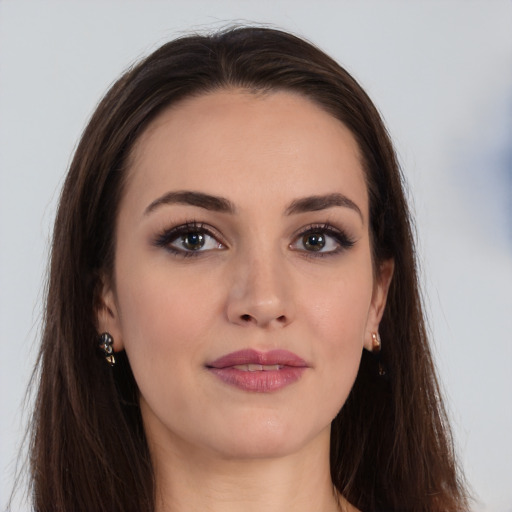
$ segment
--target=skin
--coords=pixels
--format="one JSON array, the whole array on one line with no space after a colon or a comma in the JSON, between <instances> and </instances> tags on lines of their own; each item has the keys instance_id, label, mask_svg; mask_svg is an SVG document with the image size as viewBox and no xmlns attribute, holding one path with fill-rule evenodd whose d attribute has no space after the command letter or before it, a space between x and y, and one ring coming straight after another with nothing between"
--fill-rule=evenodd
<instances>
[{"instance_id":1,"label":"skin","mask_svg":"<svg viewBox=\"0 0 512 512\"><path fill-rule=\"evenodd\" d=\"M358 146L348 128L306 98L287 92L257 93L226 89L184 101L163 112L140 137L131 156L127 184L118 215L114 277L104 279L103 304L98 316L99 329L112 333L116 352L125 349L140 390L140 404L156 476L157 511L260 511L356 510L340 496L336 498L329 475L329 445L330 423L344 403L356 377L363 348L371 349L371 333L377 332L393 270L392 262L383 263L375 277L370 248L368 196ZM206 365L224 355L247 347L262 351L285 348L305 360L308 366L299 380L277 391L262 393L241 390L218 379ZM163 231L194 221L207 226L213 236L207 235L204 247L187 258L168 249L186 250L179 239L156 244ZM158 202L166 193L189 190L228 199L236 211L222 212L196 205ZM319 210L288 213L291 204L300 198L340 193L354 204L328 207ZM313 224L326 243L320 251L312 251L301 234ZM322 230L326 223L352 241L352 247L341 247L337 239Z\"/></svg>"}]
</instances>

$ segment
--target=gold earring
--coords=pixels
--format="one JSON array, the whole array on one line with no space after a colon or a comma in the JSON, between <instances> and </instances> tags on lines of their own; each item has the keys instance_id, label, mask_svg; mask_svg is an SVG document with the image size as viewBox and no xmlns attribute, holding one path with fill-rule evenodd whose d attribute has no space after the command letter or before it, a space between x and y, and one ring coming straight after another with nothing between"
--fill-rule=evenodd
<instances>
[{"instance_id":1,"label":"gold earring","mask_svg":"<svg viewBox=\"0 0 512 512\"><path fill-rule=\"evenodd\" d=\"M382 346L381 340L380 336L378 332L371 334L372 340L372 352L377 360L378 366L378 375L382 377L386 375L386 372L383 365L381 361L381 354L380 354Z\"/></svg>"},{"instance_id":2,"label":"gold earring","mask_svg":"<svg viewBox=\"0 0 512 512\"><path fill-rule=\"evenodd\" d=\"M375 353L379 353L381 349L381 341L380 336L377 331L377 333L373 333L371 334L372 340L372 352Z\"/></svg>"},{"instance_id":3,"label":"gold earring","mask_svg":"<svg viewBox=\"0 0 512 512\"><path fill-rule=\"evenodd\" d=\"M113 348L113 337L107 332L103 332L99 337L99 347L104 354L106 360L110 366L114 366L116 361L115 360Z\"/></svg>"}]
</instances>

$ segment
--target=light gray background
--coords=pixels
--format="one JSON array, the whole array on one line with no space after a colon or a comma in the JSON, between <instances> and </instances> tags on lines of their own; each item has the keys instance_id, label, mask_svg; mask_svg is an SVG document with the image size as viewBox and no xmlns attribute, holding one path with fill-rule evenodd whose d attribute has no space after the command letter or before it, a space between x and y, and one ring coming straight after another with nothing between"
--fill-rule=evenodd
<instances>
[{"instance_id":1,"label":"light gray background","mask_svg":"<svg viewBox=\"0 0 512 512\"><path fill-rule=\"evenodd\" d=\"M21 405L36 350L46 256L58 191L77 139L97 101L112 81L129 63L185 30L224 25L232 20L270 23L311 39L354 73L381 110L397 146L407 179L417 220L420 259L435 353L455 431L455 440L468 477L479 499L475 511L512 512L512 19L511 1L284 1L101 1L0 1L0 489L0 510L6 505L25 422Z\"/></svg>"}]
</instances>

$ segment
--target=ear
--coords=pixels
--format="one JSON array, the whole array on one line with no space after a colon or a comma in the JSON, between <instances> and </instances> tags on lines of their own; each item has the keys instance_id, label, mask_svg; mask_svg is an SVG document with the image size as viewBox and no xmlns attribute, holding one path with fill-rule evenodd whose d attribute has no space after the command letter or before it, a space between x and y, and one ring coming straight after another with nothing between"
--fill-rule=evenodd
<instances>
[{"instance_id":1,"label":"ear","mask_svg":"<svg viewBox=\"0 0 512 512\"><path fill-rule=\"evenodd\" d=\"M100 291L96 303L96 321L98 334L107 332L113 337L113 346L115 353L124 349L119 313L114 289L111 283L111 279L102 276L98 287Z\"/></svg>"},{"instance_id":2,"label":"ear","mask_svg":"<svg viewBox=\"0 0 512 512\"><path fill-rule=\"evenodd\" d=\"M379 266L376 278L368 317L364 343L364 348L370 351L372 350L372 333L378 333L380 323L385 309L388 291L390 286L394 271L394 260L392 259L383 261Z\"/></svg>"}]
</instances>

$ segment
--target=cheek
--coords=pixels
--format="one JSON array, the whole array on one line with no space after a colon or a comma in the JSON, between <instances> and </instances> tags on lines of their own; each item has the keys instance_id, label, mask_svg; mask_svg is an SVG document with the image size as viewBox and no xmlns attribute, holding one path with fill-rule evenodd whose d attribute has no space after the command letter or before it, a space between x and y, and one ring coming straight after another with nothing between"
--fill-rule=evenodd
<instances>
[{"instance_id":1,"label":"cheek","mask_svg":"<svg viewBox=\"0 0 512 512\"><path fill-rule=\"evenodd\" d=\"M355 272L339 276L333 275L326 281L324 286L304 289L302 293L302 314L307 315L309 319L309 324L335 349L341 345L350 344L362 345L364 338L372 296L373 282L368 272Z\"/></svg>"},{"instance_id":2,"label":"cheek","mask_svg":"<svg viewBox=\"0 0 512 512\"><path fill-rule=\"evenodd\" d=\"M183 358L193 359L200 350L214 324L214 318L219 315L219 299L213 291L219 287L213 287L207 278L199 280L190 278L186 272L170 272L170 265L154 265L139 269L133 265L131 272L126 272L126 266L120 262L117 291L122 334L125 347L134 371L152 368L159 358L168 356L169 363L176 364Z\"/></svg>"},{"instance_id":3,"label":"cheek","mask_svg":"<svg viewBox=\"0 0 512 512\"><path fill-rule=\"evenodd\" d=\"M195 403L183 389L183 383L197 383L197 369L204 364L205 346L210 338L219 309L219 299L213 292L219 287L212 287L209 278L197 280L185 272L171 272L168 264L147 266L138 270L134 265L129 273L120 261L117 290L122 334L125 348L133 373L141 394L141 401L148 404L148 410L154 411L157 418L167 418L165 423L174 425L174 420L167 419L168 410L187 418L195 414L191 410ZM148 417L153 418L153 411Z\"/></svg>"},{"instance_id":4,"label":"cheek","mask_svg":"<svg viewBox=\"0 0 512 512\"><path fill-rule=\"evenodd\" d=\"M368 317L371 304L373 285L370 262L365 266L353 268L351 272L340 273L337 279L334 273L322 288L305 289L300 293L303 298L300 313L306 320L305 327L310 329L310 338L316 341L315 349L319 367L322 366L325 373L322 392L326 396L332 397L331 414L335 415L346 399L358 373L366 333Z\"/></svg>"}]
</instances>

